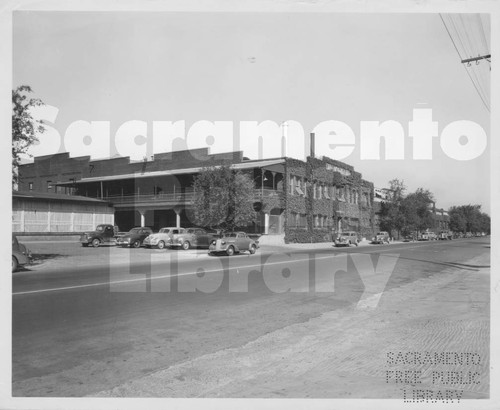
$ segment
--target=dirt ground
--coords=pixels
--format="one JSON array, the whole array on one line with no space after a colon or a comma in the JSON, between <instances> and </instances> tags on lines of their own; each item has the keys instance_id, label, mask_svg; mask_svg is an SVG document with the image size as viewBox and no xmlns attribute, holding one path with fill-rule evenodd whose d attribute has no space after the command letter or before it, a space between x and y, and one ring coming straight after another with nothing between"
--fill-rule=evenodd
<instances>
[{"instance_id":1,"label":"dirt ground","mask_svg":"<svg viewBox=\"0 0 500 410\"><path fill-rule=\"evenodd\" d=\"M106 391L96 392L88 396L109 397L259 397L274 398L287 397L308 398L391 398L403 401L436 399L436 403L455 402L459 399L480 399L489 397L489 318L490 268L481 268L475 271L458 269L450 267L436 275L421 279L370 297L357 305L328 312L304 323L294 324L262 336L240 347L221 350L186 361L166 369L149 374ZM387 357L398 353L417 352L435 354L473 352L479 361L459 364L419 363L390 363ZM388 378L388 371L420 372L417 384ZM462 380L435 379L438 372L454 372L463 376ZM489 266L489 252L469 261L470 265ZM419 399L419 391L428 391L426 398Z\"/></svg>"}]
</instances>

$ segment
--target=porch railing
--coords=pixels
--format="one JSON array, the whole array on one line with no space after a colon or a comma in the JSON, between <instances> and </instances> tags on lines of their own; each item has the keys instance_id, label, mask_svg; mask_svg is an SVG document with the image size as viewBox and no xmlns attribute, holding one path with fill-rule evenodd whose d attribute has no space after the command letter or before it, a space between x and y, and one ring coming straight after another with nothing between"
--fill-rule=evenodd
<instances>
[{"instance_id":1,"label":"porch railing","mask_svg":"<svg viewBox=\"0 0 500 410\"><path fill-rule=\"evenodd\" d=\"M194 192L192 189L188 190L187 189L183 192L175 192L165 193L161 192L156 194L148 193L143 194L139 193L130 195L109 195L103 198L103 199L116 204L142 204L146 203L151 204L162 202L167 202L181 204L191 204L194 199ZM282 197L284 192L266 188L264 189L254 189L254 196L255 200L274 197Z\"/></svg>"}]
</instances>

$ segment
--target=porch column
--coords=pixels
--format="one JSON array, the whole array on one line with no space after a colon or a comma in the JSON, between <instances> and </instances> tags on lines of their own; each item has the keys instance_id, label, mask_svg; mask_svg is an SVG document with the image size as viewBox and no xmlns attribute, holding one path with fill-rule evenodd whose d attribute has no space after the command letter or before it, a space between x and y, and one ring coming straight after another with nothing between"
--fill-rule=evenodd
<instances>
[{"instance_id":1,"label":"porch column","mask_svg":"<svg viewBox=\"0 0 500 410\"><path fill-rule=\"evenodd\" d=\"M142 209L138 209L138 211L140 214L141 219L140 226L143 227L145 226L145 218L146 210Z\"/></svg>"},{"instance_id":2,"label":"porch column","mask_svg":"<svg viewBox=\"0 0 500 410\"><path fill-rule=\"evenodd\" d=\"M266 236L269 232L269 212L265 212L264 215L264 234L266 234Z\"/></svg>"},{"instance_id":3,"label":"porch column","mask_svg":"<svg viewBox=\"0 0 500 410\"><path fill-rule=\"evenodd\" d=\"M176 208L177 209L174 209L176 216L176 227L179 228L180 228L181 222L181 215L180 217L181 210Z\"/></svg>"},{"instance_id":4,"label":"porch column","mask_svg":"<svg viewBox=\"0 0 500 410\"><path fill-rule=\"evenodd\" d=\"M74 232L74 217L75 213L73 212L71 212L70 217L70 232Z\"/></svg>"}]
</instances>

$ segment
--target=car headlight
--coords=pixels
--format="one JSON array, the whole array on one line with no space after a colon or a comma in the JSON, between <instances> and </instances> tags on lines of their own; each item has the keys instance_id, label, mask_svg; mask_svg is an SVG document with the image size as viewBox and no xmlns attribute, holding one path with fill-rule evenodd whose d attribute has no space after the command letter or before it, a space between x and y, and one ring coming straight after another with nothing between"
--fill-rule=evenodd
<instances>
[{"instance_id":1,"label":"car headlight","mask_svg":"<svg viewBox=\"0 0 500 410\"><path fill-rule=\"evenodd\" d=\"M126 242L130 243L131 242L131 238L130 237L126 239Z\"/></svg>"},{"instance_id":2,"label":"car headlight","mask_svg":"<svg viewBox=\"0 0 500 410\"><path fill-rule=\"evenodd\" d=\"M226 241L222 240L221 243L221 245L225 245L226 243Z\"/></svg>"},{"instance_id":3,"label":"car headlight","mask_svg":"<svg viewBox=\"0 0 500 410\"><path fill-rule=\"evenodd\" d=\"M184 238L181 237L177 238L177 242L180 243L184 242L183 241L183 239Z\"/></svg>"}]
</instances>

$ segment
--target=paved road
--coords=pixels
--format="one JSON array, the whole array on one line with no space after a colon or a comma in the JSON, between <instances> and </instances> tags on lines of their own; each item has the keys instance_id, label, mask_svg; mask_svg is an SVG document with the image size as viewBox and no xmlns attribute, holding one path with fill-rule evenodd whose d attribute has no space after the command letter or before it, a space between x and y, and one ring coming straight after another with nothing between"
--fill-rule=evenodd
<instances>
[{"instance_id":1,"label":"paved road","mask_svg":"<svg viewBox=\"0 0 500 410\"><path fill-rule=\"evenodd\" d=\"M377 303L382 293L456 269L474 272L486 267L483 263L469 263L489 251L489 239L477 238L469 240L400 244L343 249L325 249L264 252L253 256L209 257L203 252L193 258L155 253L153 259L145 263L143 257L125 249L120 253L103 249L98 252L109 252L112 268L86 268L80 265L50 271L22 272L13 276L13 396L76 396L91 395L205 355L241 346L280 329L306 322L323 314L359 305Z\"/></svg>"}]
</instances>

